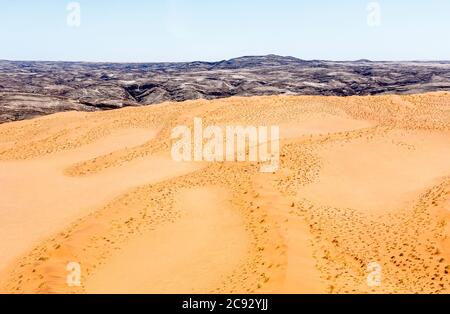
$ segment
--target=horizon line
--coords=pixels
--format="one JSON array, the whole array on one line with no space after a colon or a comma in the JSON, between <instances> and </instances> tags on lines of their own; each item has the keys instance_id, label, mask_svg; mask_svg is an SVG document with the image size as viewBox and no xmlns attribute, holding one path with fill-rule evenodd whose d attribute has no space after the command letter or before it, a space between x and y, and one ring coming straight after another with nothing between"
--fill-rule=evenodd
<instances>
[{"instance_id":1,"label":"horizon line","mask_svg":"<svg viewBox=\"0 0 450 314\"><path fill-rule=\"evenodd\" d=\"M74 63L109 64L155 64L172 63L170 64L194 63L198 62L203 63L213 63L224 62L238 59L247 58L267 57L292 58L299 60L299 61L312 62L316 61L321 62L369 62L373 63L392 62L404 63L405 62L417 62L421 63L428 62L450 62L450 59L447 60L443 59L404 59L378 60L364 58L352 59L353 60L346 59L342 60L324 59L303 59L298 57L273 54L266 54L264 55L245 55L228 59L217 60L213 61L198 60L178 61L114 61L70 60L56 60L34 59L7 59L0 58L0 62L33 62Z\"/></svg>"}]
</instances>

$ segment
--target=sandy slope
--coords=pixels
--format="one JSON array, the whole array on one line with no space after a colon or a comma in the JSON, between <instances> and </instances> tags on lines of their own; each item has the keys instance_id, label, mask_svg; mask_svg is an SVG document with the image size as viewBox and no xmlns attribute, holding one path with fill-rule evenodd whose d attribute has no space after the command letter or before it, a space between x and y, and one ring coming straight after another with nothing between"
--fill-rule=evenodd
<instances>
[{"instance_id":1,"label":"sandy slope","mask_svg":"<svg viewBox=\"0 0 450 314\"><path fill-rule=\"evenodd\" d=\"M5 266L13 257L32 245L56 232L73 221L86 215L93 209L129 188L157 181L188 172L196 167L192 164L181 164L173 162L168 156L156 156L147 158L138 162L131 162L125 167L112 171L106 171L100 175L81 179L71 178L63 175L63 170L72 163L107 153L128 146L134 146L147 142L156 131L141 129L128 129L109 136L102 140L78 149L57 154L49 158L41 158L28 161L9 161L0 163L0 188L3 192L0 196L0 219L2 223L0 234L4 250L0 253L0 267ZM167 168L165 172L157 171L163 168Z\"/></svg>"},{"instance_id":2,"label":"sandy slope","mask_svg":"<svg viewBox=\"0 0 450 314\"><path fill-rule=\"evenodd\" d=\"M0 125L0 292L79 293L135 292L144 293L195 292L351 293L390 292L444 293L450 290L450 226L450 94L435 93L422 95L362 97L290 97L286 96L235 98L212 101L201 100L97 113L63 113L37 119ZM177 125L192 125L194 117L202 117L204 125L280 125L282 138L280 170L264 175L255 163L175 163L170 157L170 131ZM81 287L68 287L66 264L74 261L81 265ZM368 265L374 262L381 266L382 284L378 288L367 285Z\"/></svg>"},{"instance_id":3,"label":"sandy slope","mask_svg":"<svg viewBox=\"0 0 450 314\"><path fill-rule=\"evenodd\" d=\"M207 188L196 188L178 192L174 206L182 213L180 219L173 223L149 232L130 242L123 251L109 260L107 265L86 282L87 292L94 293L171 293L201 293L206 290L211 291L245 259L248 243L244 224L238 212L229 207L229 196L226 190Z\"/></svg>"}]
</instances>

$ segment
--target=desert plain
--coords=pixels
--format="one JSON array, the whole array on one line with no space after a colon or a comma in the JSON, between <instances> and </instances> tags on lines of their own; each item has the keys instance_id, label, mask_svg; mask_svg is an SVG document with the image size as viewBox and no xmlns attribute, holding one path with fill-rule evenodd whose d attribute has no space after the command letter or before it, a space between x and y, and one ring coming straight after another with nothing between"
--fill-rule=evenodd
<instances>
[{"instance_id":1,"label":"desert plain","mask_svg":"<svg viewBox=\"0 0 450 314\"><path fill-rule=\"evenodd\" d=\"M94 112L63 112L28 120L0 124L0 293L343 293L449 293L450 286L450 92L408 95L350 96L277 96L235 97L212 100L193 100ZM191 126L195 117L210 125L279 125L281 135L279 169L272 173L261 173L256 162L175 162L171 157L171 131L178 125ZM68 285L69 263L80 264L80 285ZM381 281L370 285L374 264Z\"/></svg>"}]
</instances>

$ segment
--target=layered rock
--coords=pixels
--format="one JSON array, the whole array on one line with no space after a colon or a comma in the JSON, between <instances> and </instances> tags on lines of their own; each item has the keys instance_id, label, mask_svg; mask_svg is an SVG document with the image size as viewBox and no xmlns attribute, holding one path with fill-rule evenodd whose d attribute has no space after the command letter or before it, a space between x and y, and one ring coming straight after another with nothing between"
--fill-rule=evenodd
<instances>
[{"instance_id":1,"label":"layered rock","mask_svg":"<svg viewBox=\"0 0 450 314\"><path fill-rule=\"evenodd\" d=\"M89 111L119 108L126 106L150 105L167 101L181 101L200 98L211 99L235 96L251 96L280 94L303 95L333 95L337 96L417 93L450 90L450 62L372 62L368 60L360 60L348 62L339 62L315 60L307 61L291 57L269 56L244 57L218 62L153 63L129 63L38 62L0 61L0 122L20 120L62 111L75 110Z\"/></svg>"}]
</instances>

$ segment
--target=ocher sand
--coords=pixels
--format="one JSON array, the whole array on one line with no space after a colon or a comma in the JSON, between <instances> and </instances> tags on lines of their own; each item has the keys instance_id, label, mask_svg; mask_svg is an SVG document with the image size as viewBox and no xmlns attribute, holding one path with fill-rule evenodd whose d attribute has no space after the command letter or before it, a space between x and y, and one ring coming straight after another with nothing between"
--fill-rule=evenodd
<instances>
[{"instance_id":1,"label":"ocher sand","mask_svg":"<svg viewBox=\"0 0 450 314\"><path fill-rule=\"evenodd\" d=\"M37 119L0 125L0 291L6 293L401 293L448 293L450 289L450 93L433 93L424 95L361 97L301 97L281 96L238 98L210 101L203 100L93 113L62 113ZM280 125L281 137L281 167L276 173L260 174L258 163L239 163L173 162L170 156L170 131L177 125L192 125L194 117L203 118L203 125ZM74 261L81 265L81 287L68 287L66 264ZM367 285L368 263L377 262L382 268L382 281L379 287Z\"/></svg>"}]
</instances>

